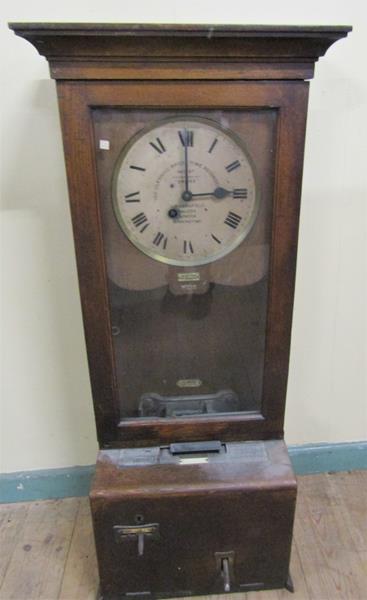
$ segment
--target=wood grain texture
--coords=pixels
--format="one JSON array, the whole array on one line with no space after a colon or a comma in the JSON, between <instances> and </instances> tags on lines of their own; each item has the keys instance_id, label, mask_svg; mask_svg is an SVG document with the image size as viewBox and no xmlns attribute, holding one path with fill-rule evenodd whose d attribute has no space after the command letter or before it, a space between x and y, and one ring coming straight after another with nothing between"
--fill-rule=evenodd
<instances>
[{"instance_id":1,"label":"wood grain texture","mask_svg":"<svg viewBox=\"0 0 367 600\"><path fill-rule=\"evenodd\" d=\"M219 593L224 587L220 566L215 558L217 553L232 554L233 562L230 587L232 591L284 588L288 577L296 493L296 482L284 442L272 440L267 442L227 444L218 455L207 456L207 463L183 465L165 449L158 449L157 463L144 465L144 455L137 465L124 465L122 456L126 455L118 450L101 451L98 456L96 472L90 493L102 594L110 600L121 595L148 591L156 598L179 595ZM158 523L159 535L153 538L145 538L144 555L138 556L136 537L116 543L114 528L123 525L136 526L136 515L141 515L141 523Z\"/></svg>"},{"instance_id":2,"label":"wood grain texture","mask_svg":"<svg viewBox=\"0 0 367 600\"><path fill-rule=\"evenodd\" d=\"M89 503L87 498L81 498L72 535L70 546L65 565L61 588L58 596L60 600L71 600L75 599L95 600L96 596L96 589L98 585L98 575L96 558L94 548L94 543L93 532L90 525L91 516Z\"/></svg>"},{"instance_id":3,"label":"wood grain texture","mask_svg":"<svg viewBox=\"0 0 367 600\"><path fill-rule=\"evenodd\" d=\"M235 596L239 600L309 600L324 600L340 598L342 593L344 599L365 600L367 585L366 560L367 538L366 512L367 484L367 471L306 476L298 477L299 493L291 565L291 571L296 591L294 597L284 590L242 593ZM34 523L36 512L40 515L38 522L49 521L49 533L58 538L66 533L62 518L54 518L56 505L56 514L61 512L61 508L64 503L70 506L70 500L37 502L18 504L0 505L0 538L1 554L12 566L10 571L6 572L0 591L1 600L25 600L42 597L42 590L53 588L53 593L46 600L94 600L97 592L97 576L95 568L95 554L88 500L78 498L79 508L72 511L74 516L70 515L73 526L68 528L69 534L65 544L69 546L68 556L63 553L63 566L59 567L55 553L50 553L48 570L42 569L42 562L35 558L33 578L28 578L28 586L23 582L26 576L22 556L25 552L22 548L28 541L22 531L23 523L27 512L32 512ZM9 533L4 526L9 518L15 521L11 523L13 540L9 547ZM228 594L199 598L215 600L229 600L234 597ZM321 540L315 533L319 527L315 521L315 514L323 523ZM352 560L344 564L346 551L351 553ZM326 513L331 515L325 519L319 517ZM68 506L64 514L70 514ZM55 577L57 584L51 584ZM41 546L39 550L44 558ZM310 519L311 511L314 517Z\"/></svg>"},{"instance_id":4,"label":"wood grain texture","mask_svg":"<svg viewBox=\"0 0 367 600\"><path fill-rule=\"evenodd\" d=\"M295 532L296 544L301 554L304 569L307 574L307 586L310 597L328 600L345 599L352 600L365 597L365 586L367 574L363 553L357 550L353 538L346 515L345 498L341 484L336 492L336 483L330 484L330 476L325 474L322 478L307 476L300 479L300 488L298 509L303 518L296 521ZM366 513L366 490L361 485L357 496L360 509ZM361 535L365 537L366 529L364 525L364 535L362 528ZM350 481L351 475L345 474L346 478ZM334 480L340 479L339 473Z\"/></svg>"},{"instance_id":5,"label":"wood grain texture","mask_svg":"<svg viewBox=\"0 0 367 600\"><path fill-rule=\"evenodd\" d=\"M211 439L215 436L222 440L269 439L280 448L283 430L293 304L308 86L304 79L312 77L314 62L337 40L347 35L351 27L286 27L185 25L11 24L16 34L31 42L49 62L58 91L84 323L99 443L104 448ZM122 110L200 110L273 111L275 116L274 160L271 195L271 241L267 311L264 315L266 342L258 353L265 370L256 385L262 392L261 401L256 400L257 411L190 418L150 419L123 419L124 394L119 397L119 377L113 345L98 175L92 113L97 106L101 110L113 107ZM223 590L223 578L213 557L218 548L233 547L237 556L233 566L236 590L284 587L288 571L296 485L286 460L248 470L229 464L185 470L162 468L157 475L153 467L131 481L106 463L96 468L107 473L106 484L96 482L91 496L102 586L109 599L124 592L150 589L157 594L210 592ZM81 590L87 575L78 576L75 566L85 560L76 543L69 544L74 525L88 541L88 533L76 515L79 504L66 503L57 538L49 532L49 524L39 511L27 513L23 533L33 541L15 548L10 562L5 567L4 593L49 599L60 594L62 568L70 548L67 570L61 592L65 599L73 587ZM344 532L338 529L337 511L347 512L345 499L337 506L316 495L319 508L314 513L314 497L310 491L312 502L304 502L304 518L310 523L307 534L332 570L324 568L322 584L307 578L307 593L325 593L334 586L332 598L351 598L362 593L358 582L351 579L355 544L348 546ZM136 547L125 552L116 546L112 525L117 520L132 519L141 504L141 514L151 511L153 519L162 519L165 534L157 552L147 543L148 559L139 573L136 568ZM144 363L150 360L149 347L135 368L140 377ZM345 543L342 556L334 554L338 537ZM302 560L314 567L315 553L306 552ZM196 529L195 544L189 534L193 525ZM218 329L225 327L225 319L218 318ZM138 385L134 385L132 398L139 393ZM183 349L195 354L195 346ZM182 560L182 572L174 568ZM46 579L41 581L38 573L46 573ZM330 541L326 537L326 530L331 529ZM55 558L51 576L51 558ZM140 338L138 348L145 346Z\"/></svg>"},{"instance_id":6,"label":"wood grain texture","mask_svg":"<svg viewBox=\"0 0 367 600\"><path fill-rule=\"evenodd\" d=\"M20 36L31 42L50 63L52 76L57 79L168 79L206 78L225 79L303 79L313 77L313 63L323 55L332 43L347 35L351 28L347 26L287 26L195 25L83 24L11 23L10 27Z\"/></svg>"},{"instance_id":7,"label":"wood grain texture","mask_svg":"<svg viewBox=\"0 0 367 600\"><path fill-rule=\"evenodd\" d=\"M304 138L308 92L308 82L238 82L228 85L218 82L155 82L145 81L143 85L135 82L95 83L59 82L58 88L78 270L91 380L99 441L102 447L128 445L153 445L160 442L207 439L215 435L225 440L282 437L293 302ZM129 108L197 108L215 109L223 107L247 110L251 108L276 110L278 114L276 167L274 175L272 241L267 319L267 338L264 362L263 394L261 414L209 418L200 420L170 419L120 421L116 388L116 372L112 342L101 220L92 129L91 111L95 106L108 107L112 105Z\"/></svg>"},{"instance_id":8,"label":"wood grain texture","mask_svg":"<svg viewBox=\"0 0 367 600\"><path fill-rule=\"evenodd\" d=\"M7 572L12 556L29 510L30 504L26 503L21 503L17 504L3 505L0 511L0 537L1 541L0 564L0 589Z\"/></svg>"},{"instance_id":9,"label":"wood grain texture","mask_svg":"<svg viewBox=\"0 0 367 600\"><path fill-rule=\"evenodd\" d=\"M65 563L69 548L80 499L72 498L58 501L50 501L31 503L19 535L6 572L6 576L0 590L0 597L4 600L10 598L16 600L25 599L29 600L34 599L50 600L58 597L63 576Z\"/></svg>"},{"instance_id":10,"label":"wood grain texture","mask_svg":"<svg viewBox=\"0 0 367 600\"><path fill-rule=\"evenodd\" d=\"M29 41L49 61L51 72L57 83L84 324L99 444L103 447L153 445L162 442L208 439L215 436L225 440L282 438L288 369L295 275L304 144L308 93L308 83L303 80L312 76L314 63L336 41L346 36L352 28L347 26L272 26L115 24L13 23L9 26L18 35ZM272 209L270 267L261 407L257 414L181 419L124 420L126 412L120 410L119 382L112 339L100 197L92 113L97 106L101 110L113 107L120 110L234 110L249 114L253 111L273 111L276 115L273 155L275 170L271 193ZM148 351L135 368L139 377L149 357ZM133 396L139 396L139 389L133 389Z\"/></svg>"}]
</instances>

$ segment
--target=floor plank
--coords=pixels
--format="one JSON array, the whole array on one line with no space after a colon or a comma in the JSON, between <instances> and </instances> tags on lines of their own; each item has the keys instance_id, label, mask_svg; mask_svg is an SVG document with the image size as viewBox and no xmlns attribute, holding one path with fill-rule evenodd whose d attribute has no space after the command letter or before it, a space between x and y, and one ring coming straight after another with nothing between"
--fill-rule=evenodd
<instances>
[{"instance_id":1,"label":"floor plank","mask_svg":"<svg viewBox=\"0 0 367 600\"><path fill-rule=\"evenodd\" d=\"M310 600L366 600L366 581L363 581L360 555L346 542L349 532L338 512L339 496L334 494L330 486L327 473L322 475L301 477L299 483L299 498L298 502L299 514L295 527L295 537L301 560L306 577L306 583Z\"/></svg>"},{"instance_id":2,"label":"floor plank","mask_svg":"<svg viewBox=\"0 0 367 600\"><path fill-rule=\"evenodd\" d=\"M328 482L333 495L335 499L335 508L337 509L339 518L344 524L348 532L346 543L359 552L367 552L367 471L351 472L334 473L328 476Z\"/></svg>"},{"instance_id":3,"label":"floor plank","mask_svg":"<svg viewBox=\"0 0 367 600\"><path fill-rule=\"evenodd\" d=\"M259 590L261 591L252 592L248 592L247 595L247 600L278 600L279 598L278 594L278 590L267 590L269 591Z\"/></svg>"},{"instance_id":4,"label":"floor plank","mask_svg":"<svg viewBox=\"0 0 367 600\"><path fill-rule=\"evenodd\" d=\"M14 503L12 504L0 504L0 537L1 541L0 564L0 589L2 584L11 560L14 551L20 534L30 506L30 503Z\"/></svg>"},{"instance_id":5,"label":"floor plank","mask_svg":"<svg viewBox=\"0 0 367 600\"><path fill-rule=\"evenodd\" d=\"M62 500L56 500L31 503L4 579L0 592L0 598L4 600L53 600L58 598L66 559L69 548L76 515L80 501L80 498L70 498Z\"/></svg>"},{"instance_id":6,"label":"floor plank","mask_svg":"<svg viewBox=\"0 0 367 600\"><path fill-rule=\"evenodd\" d=\"M309 597L305 576L301 562L298 548L294 539L293 541L290 568L290 575L291 575L294 587L294 592L291 596L287 589L278 590L278 600L309 600L310 596ZM296 519L298 518L297 511L296 513Z\"/></svg>"},{"instance_id":7,"label":"floor plank","mask_svg":"<svg viewBox=\"0 0 367 600\"><path fill-rule=\"evenodd\" d=\"M94 547L94 539L91 524L91 516L88 498L82 498L80 503L70 547L66 562L64 574L61 589L59 596L59 600L95 600L98 583L98 577L97 564Z\"/></svg>"}]
</instances>

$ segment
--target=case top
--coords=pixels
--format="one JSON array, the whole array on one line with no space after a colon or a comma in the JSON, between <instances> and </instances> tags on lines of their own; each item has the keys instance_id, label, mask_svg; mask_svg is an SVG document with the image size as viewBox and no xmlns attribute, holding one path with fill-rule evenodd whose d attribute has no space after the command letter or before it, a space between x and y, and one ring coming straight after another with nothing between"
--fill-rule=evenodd
<instances>
[{"instance_id":1,"label":"case top","mask_svg":"<svg viewBox=\"0 0 367 600\"><path fill-rule=\"evenodd\" d=\"M312 77L314 63L336 41L346 36L351 30L351 26L275 26L253 25L187 25L67 23L10 23L9 27L18 35L32 43L41 55L46 57L50 65L51 76L56 79L173 79L227 79L307 79Z\"/></svg>"},{"instance_id":2,"label":"case top","mask_svg":"<svg viewBox=\"0 0 367 600\"><path fill-rule=\"evenodd\" d=\"M210 492L214 487L217 491L233 493L244 488L262 490L275 487L279 489L290 488L296 491L296 481L284 440L272 440L268 441L244 442L223 444L223 450L216 454L207 453L187 455L172 455L167 447L140 448L116 450L101 450L98 455L95 476L92 486L91 497L102 498L107 493L111 497L140 496L186 495L189 489L191 494L204 494Z\"/></svg>"}]
</instances>

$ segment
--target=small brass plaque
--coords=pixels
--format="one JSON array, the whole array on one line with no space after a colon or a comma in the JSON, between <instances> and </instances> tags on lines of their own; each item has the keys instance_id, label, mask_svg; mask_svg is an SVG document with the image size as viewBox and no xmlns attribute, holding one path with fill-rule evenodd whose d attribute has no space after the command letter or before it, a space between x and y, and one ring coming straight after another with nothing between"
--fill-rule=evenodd
<instances>
[{"instance_id":1,"label":"small brass plaque","mask_svg":"<svg viewBox=\"0 0 367 600\"><path fill-rule=\"evenodd\" d=\"M145 536L149 538L155 539L159 538L159 523L152 523L154 524L134 525L114 525L113 529L115 541L119 543L126 541L132 538L138 538L141 536Z\"/></svg>"},{"instance_id":2,"label":"small brass plaque","mask_svg":"<svg viewBox=\"0 0 367 600\"><path fill-rule=\"evenodd\" d=\"M177 278L179 282L183 282L200 281L200 273L198 272L182 272L177 274Z\"/></svg>"},{"instance_id":3,"label":"small brass plaque","mask_svg":"<svg viewBox=\"0 0 367 600\"><path fill-rule=\"evenodd\" d=\"M199 379L181 379L177 381L176 385L179 387L183 388L187 388L199 387L202 385L202 381Z\"/></svg>"}]
</instances>

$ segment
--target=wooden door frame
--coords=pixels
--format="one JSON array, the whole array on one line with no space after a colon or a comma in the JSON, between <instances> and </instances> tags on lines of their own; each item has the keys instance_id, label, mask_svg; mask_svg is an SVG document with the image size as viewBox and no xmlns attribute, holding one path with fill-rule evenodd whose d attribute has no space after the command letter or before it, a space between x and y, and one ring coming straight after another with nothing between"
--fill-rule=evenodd
<instances>
[{"instance_id":1,"label":"wooden door frame","mask_svg":"<svg viewBox=\"0 0 367 600\"><path fill-rule=\"evenodd\" d=\"M200 440L217 438L224 440L266 439L282 437L287 383L294 291L305 130L309 83L302 81L231 81L86 81L82 82L57 80L57 86L62 127L85 334L98 437L101 447L137 446L162 444L174 441ZM111 107L122 109L202 109L277 110L277 128L268 304L262 407L261 412L172 419L137 419L120 420L116 389L116 381L110 319L97 178L95 144L93 133L92 110L96 108Z\"/></svg>"}]
</instances>

